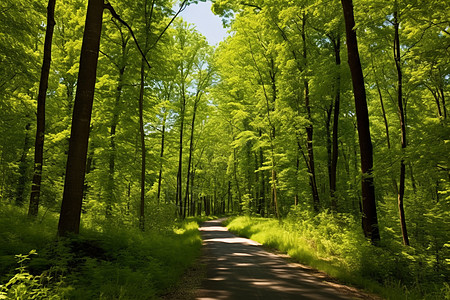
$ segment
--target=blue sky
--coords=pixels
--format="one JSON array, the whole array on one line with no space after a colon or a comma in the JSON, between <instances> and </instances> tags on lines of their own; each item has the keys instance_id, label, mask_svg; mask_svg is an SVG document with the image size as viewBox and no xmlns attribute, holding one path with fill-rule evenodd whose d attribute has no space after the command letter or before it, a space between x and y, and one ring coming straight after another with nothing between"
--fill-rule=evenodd
<instances>
[{"instance_id":1,"label":"blue sky","mask_svg":"<svg viewBox=\"0 0 450 300\"><path fill-rule=\"evenodd\" d=\"M191 23L195 25L197 30L206 37L210 45L215 45L222 41L227 34L227 29L222 27L222 22L220 17L213 14L211 10L211 2L200 2L197 4L192 4L187 7L181 14L181 15L186 22Z\"/></svg>"}]
</instances>

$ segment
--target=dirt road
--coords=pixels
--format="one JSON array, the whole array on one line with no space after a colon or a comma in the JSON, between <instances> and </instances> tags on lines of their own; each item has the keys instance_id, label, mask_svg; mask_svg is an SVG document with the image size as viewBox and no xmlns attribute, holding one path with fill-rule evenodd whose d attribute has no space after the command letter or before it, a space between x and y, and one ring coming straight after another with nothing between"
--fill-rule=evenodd
<instances>
[{"instance_id":1,"label":"dirt road","mask_svg":"<svg viewBox=\"0 0 450 300\"><path fill-rule=\"evenodd\" d=\"M248 239L237 237L221 225L221 220L212 220L204 223L200 229L204 242L205 251L206 275L196 296L197 300L218 299L241 299L245 300L258 299L278 300L285 299L359 299L366 298L355 290L325 281L312 272L296 264L291 263L279 256L266 251L257 243Z\"/></svg>"}]
</instances>

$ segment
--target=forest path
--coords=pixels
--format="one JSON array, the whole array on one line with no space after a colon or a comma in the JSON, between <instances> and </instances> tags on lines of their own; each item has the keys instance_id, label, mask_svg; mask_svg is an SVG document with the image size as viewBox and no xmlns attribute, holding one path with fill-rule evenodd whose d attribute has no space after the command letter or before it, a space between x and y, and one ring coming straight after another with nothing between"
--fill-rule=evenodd
<instances>
[{"instance_id":1,"label":"forest path","mask_svg":"<svg viewBox=\"0 0 450 300\"><path fill-rule=\"evenodd\" d=\"M206 276L197 292L196 299L200 300L217 299L277 299L368 299L367 295L363 295L355 289L343 286L326 280L326 275L297 264L291 263L280 256L266 251L256 242L249 239L238 237L228 231L221 223L222 219L205 222L200 228L204 245L204 261L206 265Z\"/></svg>"}]
</instances>

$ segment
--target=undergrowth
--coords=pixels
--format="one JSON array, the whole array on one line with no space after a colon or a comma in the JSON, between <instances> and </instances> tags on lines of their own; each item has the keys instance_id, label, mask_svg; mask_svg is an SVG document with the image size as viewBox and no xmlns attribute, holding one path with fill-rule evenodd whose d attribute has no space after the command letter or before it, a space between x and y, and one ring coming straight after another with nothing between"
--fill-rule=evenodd
<instances>
[{"instance_id":1,"label":"undergrowth","mask_svg":"<svg viewBox=\"0 0 450 300\"><path fill-rule=\"evenodd\" d=\"M324 272L344 283L353 285L379 295L387 299L450 299L450 287L446 282L450 274L448 270L437 273L423 252L412 247L406 247L391 241L383 241L379 246L373 246L365 239L361 233L360 223L351 216L344 214L332 214L326 211L316 215L308 211L293 210L286 219L281 220L260 218L245 216L230 219L227 226L231 231L254 240L264 245L286 253L299 262L308 265Z\"/></svg>"},{"instance_id":2,"label":"undergrowth","mask_svg":"<svg viewBox=\"0 0 450 300\"><path fill-rule=\"evenodd\" d=\"M198 220L189 220L168 224L166 230L152 229L144 232L130 227L116 226L104 226L102 231L91 228L83 228L78 236L61 239L56 239L57 215L47 214L44 220L34 221L28 220L24 212L14 207L3 207L0 211L0 281L0 299L156 299L171 289L186 270L200 254L201 240L198 230Z\"/></svg>"}]
</instances>

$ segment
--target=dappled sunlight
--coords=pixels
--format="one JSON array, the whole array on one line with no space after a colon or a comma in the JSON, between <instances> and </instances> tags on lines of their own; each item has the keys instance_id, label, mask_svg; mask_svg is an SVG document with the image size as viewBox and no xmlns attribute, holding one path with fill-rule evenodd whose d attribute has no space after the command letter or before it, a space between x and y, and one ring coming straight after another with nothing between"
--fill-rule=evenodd
<instances>
[{"instance_id":1,"label":"dappled sunlight","mask_svg":"<svg viewBox=\"0 0 450 300\"><path fill-rule=\"evenodd\" d=\"M214 226L210 226L212 227L202 227L198 229L201 231L228 231L226 227Z\"/></svg>"},{"instance_id":2,"label":"dappled sunlight","mask_svg":"<svg viewBox=\"0 0 450 300\"><path fill-rule=\"evenodd\" d=\"M196 299L323 299L350 299L339 293L338 289L332 287L318 278L306 273L306 271L295 264L289 263L279 256L265 251L259 243L245 238L237 237L231 233L217 221L208 221L199 228L205 246L206 260L208 266L207 277L203 282L203 286Z\"/></svg>"},{"instance_id":3,"label":"dappled sunlight","mask_svg":"<svg viewBox=\"0 0 450 300\"><path fill-rule=\"evenodd\" d=\"M238 256L252 256L250 254L246 253L234 253L231 255Z\"/></svg>"},{"instance_id":4,"label":"dappled sunlight","mask_svg":"<svg viewBox=\"0 0 450 300\"><path fill-rule=\"evenodd\" d=\"M243 238L216 238L214 239L205 239L204 242L216 242L227 243L240 244L247 245L260 246L261 244L251 240Z\"/></svg>"}]
</instances>

